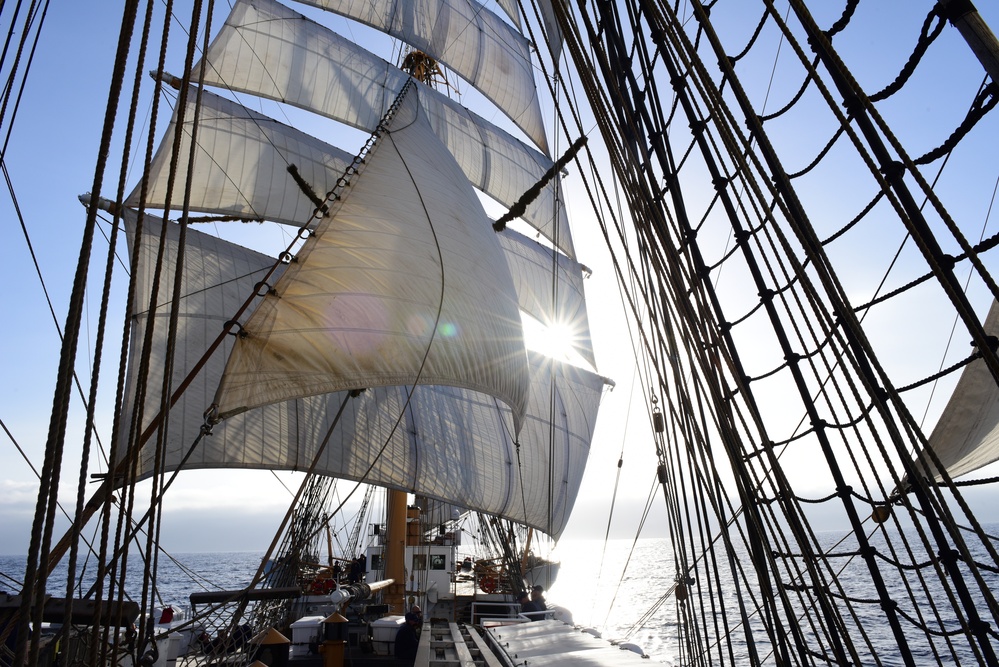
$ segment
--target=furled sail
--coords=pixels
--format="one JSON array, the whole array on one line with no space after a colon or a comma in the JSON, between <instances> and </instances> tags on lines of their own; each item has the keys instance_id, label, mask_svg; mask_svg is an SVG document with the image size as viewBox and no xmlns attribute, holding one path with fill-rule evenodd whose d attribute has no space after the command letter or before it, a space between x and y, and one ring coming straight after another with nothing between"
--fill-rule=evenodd
<instances>
[{"instance_id":1,"label":"furled sail","mask_svg":"<svg viewBox=\"0 0 999 667\"><path fill-rule=\"evenodd\" d=\"M322 195L331 190L352 160L353 156L296 129L248 109L236 103L205 91L202 95L201 109L197 117L197 142L190 196L190 210L272 221L301 226L309 222L315 207L302 193L287 170L288 165L295 165L305 181ZM178 130L176 110L166 133L167 141L162 142L148 171L146 202L147 207L162 209L165 205L174 137ZM195 96L191 90L183 125L177 164L177 174L186 174L195 115ZM126 200L126 205L138 207L141 183Z\"/></svg>"},{"instance_id":2,"label":"furled sail","mask_svg":"<svg viewBox=\"0 0 999 667\"><path fill-rule=\"evenodd\" d=\"M531 380L525 423L518 442L514 438L511 410L491 396L459 388L418 386L410 393L407 387L385 387L368 390L350 401L317 466L317 473L408 490L521 522L556 535L562 530L579 488L605 380L594 374L529 353ZM311 397L263 406L224 420L191 452L233 339L228 336L224 350L213 356L172 411L165 449L165 470L172 471L189 455L185 468L244 468L302 470L309 467L347 392ZM190 229L187 234L174 385L178 384L222 328L224 322L273 262L272 258ZM146 426L153 417L159 402L167 319L170 315L169 288L161 283L153 350L144 411ZM139 263L133 270L140 303L147 303L162 222L147 214ZM138 360L147 313L141 311L133 319L132 360ZM178 227L170 222L164 261L170 266L176 260ZM152 446L143 449L138 465L140 479L153 473ZM134 403L136 364L131 363L125 406ZM126 220L130 243L134 243L134 213L129 211ZM552 520L548 520L548 480L553 481ZM550 415L553 386L557 409Z\"/></svg>"},{"instance_id":3,"label":"furled sail","mask_svg":"<svg viewBox=\"0 0 999 667\"><path fill-rule=\"evenodd\" d=\"M299 0L304 3L346 16L400 39L444 64L474 86L508 115L538 147L547 153L548 149L530 58L530 44L519 32L475 0L394 0L376 3L369 0Z\"/></svg>"},{"instance_id":4,"label":"furled sail","mask_svg":"<svg viewBox=\"0 0 999 667\"><path fill-rule=\"evenodd\" d=\"M970 473L999 459L999 387L983 361L979 359L966 365L956 387L929 438L929 445L951 478ZM999 336L999 302L994 302L983 326L989 336ZM923 465L929 465L932 472L938 468L924 455L916 461L917 470L924 470ZM938 480L941 476L936 472L935 476Z\"/></svg>"},{"instance_id":5,"label":"furled sail","mask_svg":"<svg viewBox=\"0 0 999 667\"><path fill-rule=\"evenodd\" d=\"M280 101L325 116L371 133L409 75L372 53L273 0L238 1L206 54L205 84ZM553 160L440 93L420 84L420 99L435 131L460 165L471 183L501 204L509 208L550 169ZM564 207L558 206L558 179L553 180L528 207L523 218L565 254L575 256ZM253 58L242 57L248 49L255 54Z\"/></svg>"},{"instance_id":6,"label":"furled sail","mask_svg":"<svg viewBox=\"0 0 999 667\"><path fill-rule=\"evenodd\" d=\"M319 394L381 386L427 384L460 387L492 395L511 405L518 430L526 404L528 373L516 292L498 240L475 194L453 159L432 131L418 101L419 90L409 88L390 123L324 218L264 301L247 320L228 363L216 399L222 418L262 405Z\"/></svg>"}]
</instances>

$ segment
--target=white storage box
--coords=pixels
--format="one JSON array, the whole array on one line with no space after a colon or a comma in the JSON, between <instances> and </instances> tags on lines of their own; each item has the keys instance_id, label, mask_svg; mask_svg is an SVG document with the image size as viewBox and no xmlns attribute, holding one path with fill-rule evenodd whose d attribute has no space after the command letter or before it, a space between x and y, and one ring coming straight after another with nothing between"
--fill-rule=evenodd
<instances>
[{"instance_id":1,"label":"white storage box","mask_svg":"<svg viewBox=\"0 0 999 667\"><path fill-rule=\"evenodd\" d=\"M290 655L291 658L303 657L309 654L310 643L317 641L322 633L322 626L323 616L307 616L296 621L290 625L292 637L292 641Z\"/></svg>"},{"instance_id":2,"label":"white storage box","mask_svg":"<svg viewBox=\"0 0 999 667\"><path fill-rule=\"evenodd\" d=\"M399 629L405 622L404 616L398 615L390 615L377 620L370 623L372 637L373 641L390 642L394 642Z\"/></svg>"}]
</instances>

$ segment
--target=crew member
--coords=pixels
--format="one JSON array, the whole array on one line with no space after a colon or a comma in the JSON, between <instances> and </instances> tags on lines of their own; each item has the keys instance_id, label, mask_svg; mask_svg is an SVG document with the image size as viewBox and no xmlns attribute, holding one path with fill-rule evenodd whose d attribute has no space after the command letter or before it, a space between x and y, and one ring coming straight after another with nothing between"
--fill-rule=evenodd
<instances>
[{"instance_id":1,"label":"crew member","mask_svg":"<svg viewBox=\"0 0 999 667\"><path fill-rule=\"evenodd\" d=\"M531 596L531 600L534 604L537 611L547 611L547 606L546 601L543 595L544 589L541 585L535 585L532 589Z\"/></svg>"},{"instance_id":2,"label":"crew member","mask_svg":"<svg viewBox=\"0 0 999 667\"><path fill-rule=\"evenodd\" d=\"M419 624L419 618L414 612L407 612L405 616L405 624L401 626L396 636L395 643L395 655L398 659L407 661L411 664L415 662L419 645L419 636L417 632L417 628Z\"/></svg>"}]
</instances>

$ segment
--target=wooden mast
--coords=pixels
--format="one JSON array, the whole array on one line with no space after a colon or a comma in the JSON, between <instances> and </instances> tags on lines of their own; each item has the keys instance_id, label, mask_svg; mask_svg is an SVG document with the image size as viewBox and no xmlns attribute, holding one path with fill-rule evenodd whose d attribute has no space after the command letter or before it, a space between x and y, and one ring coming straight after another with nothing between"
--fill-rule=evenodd
<instances>
[{"instance_id":1,"label":"wooden mast","mask_svg":"<svg viewBox=\"0 0 999 667\"><path fill-rule=\"evenodd\" d=\"M999 42L970 0L938 0L938 6L942 8L944 15L960 33L966 41L994 82L999 81Z\"/></svg>"},{"instance_id":2,"label":"wooden mast","mask_svg":"<svg viewBox=\"0 0 999 667\"><path fill-rule=\"evenodd\" d=\"M527 570L529 555L533 534L533 527L529 527L525 545L522 556L521 565L521 577L523 578Z\"/></svg>"}]
</instances>

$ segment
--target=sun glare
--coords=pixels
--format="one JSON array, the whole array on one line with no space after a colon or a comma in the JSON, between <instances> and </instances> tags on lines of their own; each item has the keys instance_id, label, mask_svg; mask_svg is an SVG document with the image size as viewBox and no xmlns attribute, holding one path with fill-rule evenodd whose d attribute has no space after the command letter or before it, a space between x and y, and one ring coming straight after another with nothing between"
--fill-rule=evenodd
<instances>
[{"instance_id":1,"label":"sun glare","mask_svg":"<svg viewBox=\"0 0 999 667\"><path fill-rule=\"evenodd\" d=\"M579 342L577 333L572 326L558 323L546 325L528 316L524 316L525 343L526 347L552 358L578 365L585 365L576 349Z\"/></svg>"}]
</instances>

